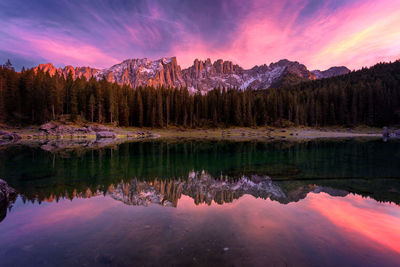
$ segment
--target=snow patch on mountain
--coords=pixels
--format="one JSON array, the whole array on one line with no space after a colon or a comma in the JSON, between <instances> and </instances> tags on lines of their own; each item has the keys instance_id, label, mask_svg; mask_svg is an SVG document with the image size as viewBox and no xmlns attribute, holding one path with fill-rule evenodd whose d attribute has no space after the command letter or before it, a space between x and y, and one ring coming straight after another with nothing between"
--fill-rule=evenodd
<instances>
[{"instance_id":1,"label":"snow patch on mountain","mask_svg":"<svg viewBox=\"0 0 400 267\"><path fill-rule=\"evenodd\" d=\"M201 92L203 94L215 88L238 88L244 90L249 87L253 89L265 89L276 83L287 73L296 75L303 79L318 79L331 77L345 74L351 72L345 67L333 67L325 71L308 71L305 66L297 62L290 61L285 59L269 65L256 66L250 69L244 69L230 61L224 61L220 59L214 62L209 59L203 61L196 59L191 67L182 70L177 62L176 57L165 57L153 61L147 58L137 59L128 59L109 68L99 70L88 67L77 67L67 66L63 69L55 67L49 63L40 65L34 69L40 69L53 75L57 72L62 74L66 77L71 72L74 78L83 77L87 79L94 77L99 80L104 78L109 81L118 83L122 85L126 84L133 87L144 86L185 87L192 93Z\"/></svg>"}]
</instances>

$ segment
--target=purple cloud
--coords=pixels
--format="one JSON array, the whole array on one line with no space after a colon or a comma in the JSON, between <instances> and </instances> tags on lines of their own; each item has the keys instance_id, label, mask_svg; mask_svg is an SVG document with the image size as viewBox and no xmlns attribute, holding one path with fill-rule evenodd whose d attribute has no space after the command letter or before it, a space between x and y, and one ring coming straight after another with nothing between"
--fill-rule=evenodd
<instances>
[{"instance_id":1,"label":"purple cloud","mask_svg":"<svg viewBox=\"0 0 400 267\"><path fill-rule=\"evenodd\" d=\"M237 0L227 1L180 1L176 0L152 1L56 1L44 0L39 2L24 0L15 0L0 2L0 60L4 61L10 57L13 62L30 66L48 61L60 66L65 65L90 66L99 68L108 67L125 59L147 57L153 59L173 55L178 57L178 62L184 67L190 65L195 58L221 58L233 61L247 67L287 58L300 61L311 68L324 68L334 65L346 65L353 68L369 65L381 60L394 60L400 57L400 37L399 18L400 2L393 0L374 1L370 0L347 0L333 1L302 0L264 1L259 0L241 1Z\"/></svg>"}]
</instances>

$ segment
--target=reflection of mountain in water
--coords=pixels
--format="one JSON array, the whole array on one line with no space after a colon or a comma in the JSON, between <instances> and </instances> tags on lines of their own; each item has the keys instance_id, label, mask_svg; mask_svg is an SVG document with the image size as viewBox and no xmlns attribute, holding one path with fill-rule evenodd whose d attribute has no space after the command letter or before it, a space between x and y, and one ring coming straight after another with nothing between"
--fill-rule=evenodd
<instances>
[{"instance_id":1,"label":"reflection of mountain in water","mask_svg":"<svg viewBox=\"0 0 400 267\"><path fill-rule=\"evenodd\" d=\"M141 205L146 206L150 204L157 204L176 207L182 194L193 198L196 204L200 204L204 203L210 205L214 202L218 204L230 203L246 194L248 194L258 198L275 200L285 204L298 201L305 198L309 192L325 192L333 196L346 196L349 192L342 190L338 190L327 187L312 185L301 186L295 190L287 191L281 187L282 183L274 182L267 176L260 176L254 175L249 178L243 177L235 181L228 179L215 179L204 172L200 173L191 172L187 180L155 180L151 182L133 180L129 183L120 183L119 185L110 187L108 193L111 197L130 205Z\"/></svg>"},{"instance_id":2,"label":"reflection of mountain in water","mask_svg":"<svg viewBox=\"0 0 400 267\"><path fill-rule=\"evenodd\" d=\"M129 205L140 206L147 206L151 204L173 207L177 207L180 198L184 195L192 198L196 205L203 204L209 205L230 203L246 195L251 195L256 198L269 199L284 204L295 202L306 198L309 193L317 193L324 192L332 196L345 197L350 193L354 193L370 197L378 201L399 203L399 195L400 181L396 179L380 179L320 180L306 181L302 180L276 181L267 176L259 175L243 176L237 179L227 176L214 177L203 170L202 172L190 172L188 176L177 179L151 179L143 180L136 178L123 180L118 183L106 185L99 184L82 190L82 185L73 183L63 189L51 186L47 188L16 188L23 202L57 202L61 199L87 198L105 195ZM5 216L12 205L0 207L0 222ZM75 187L71 192L70 187Z\"/></svg>"},{"instance_id":3,"label":"reflection of mountain in water","mask_svg":"<svg viewBox=\"0 0 400 267\"><path fill-rule=\"evenodd\" d=\"M256 197L267 198L285 203L305 198L309 192L325 191L332 195L345 191L372 198L379 201L400 203L400 173L399 156L400 142L390 141L384 144L379 140L362 141L346 140L315 140L306 142L226 142L208 141L204 142L192 141L179 142L165 141L124 143L116 146L81 149L65 149L49 152L37 146L16 145L0 148L0 177L17 190L23 201L56 201L63 198L69 199L90 197L95 195L108 194L127 203L138 205L153 203L176 206L182 194L192 197L196 203L221 203L231 202L245 194L250 194Z\"/></svg>"}]
</instances>

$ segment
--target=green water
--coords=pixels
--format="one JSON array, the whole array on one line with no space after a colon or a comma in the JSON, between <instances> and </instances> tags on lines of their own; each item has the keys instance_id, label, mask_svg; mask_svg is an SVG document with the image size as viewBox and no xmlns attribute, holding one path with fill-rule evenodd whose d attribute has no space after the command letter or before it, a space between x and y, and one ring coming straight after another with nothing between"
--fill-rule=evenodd
<instances>
[{"instance_id":1,"label":"green water","mask_svg":"<svg viewBox=\"0 0 400 267\"><path fill-rule=\"evenodd\" d=\"M0 176L20 194L10 209L3 209L0 224L0 266L69 266L73 264L101 266L210 265L221 266L268 265L283 266L290 265L335 266L339 265L392 266L400 264L400 142L394 141L384 142L378 139L352 140L348 139L266 143L259 142L173 141L132 142L99 149L84 148L51 152L41 149L41 144L5 146L0 151Z\"/></svg>"}]
</instances>

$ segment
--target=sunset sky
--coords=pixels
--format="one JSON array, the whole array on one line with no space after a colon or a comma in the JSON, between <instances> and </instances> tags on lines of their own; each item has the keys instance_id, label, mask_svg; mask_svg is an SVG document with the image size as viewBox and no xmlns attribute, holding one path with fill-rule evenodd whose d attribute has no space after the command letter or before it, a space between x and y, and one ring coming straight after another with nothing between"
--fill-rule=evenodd
<instances>
[{"instance_id":1,"label":"sunset sky","mask_svg":"<svg viewBox=\"0 0 400 267\"><path fill-rule=\"evenodd\" d=\"M90 1L44 0L40 1L22 0L6 0L0 2L0 61L5 62L9 57L18 69L22 66L31 67L40 63L51 62L59 66L69 65L105 68L129 58L144 58L157 59L162 57L177 56L178 62L182 67L190 66L195 58L215 60L219 58L232 61L246 68L279 60L285 58L303 63L310 69L325 69L331 66L344 65L352 69L369 66L381 61L393 61L400 58L400 0L245 0L229 0L225 1L211 0L178 1L174 0L144 1Z\"/></svg>"}]
</instances>

